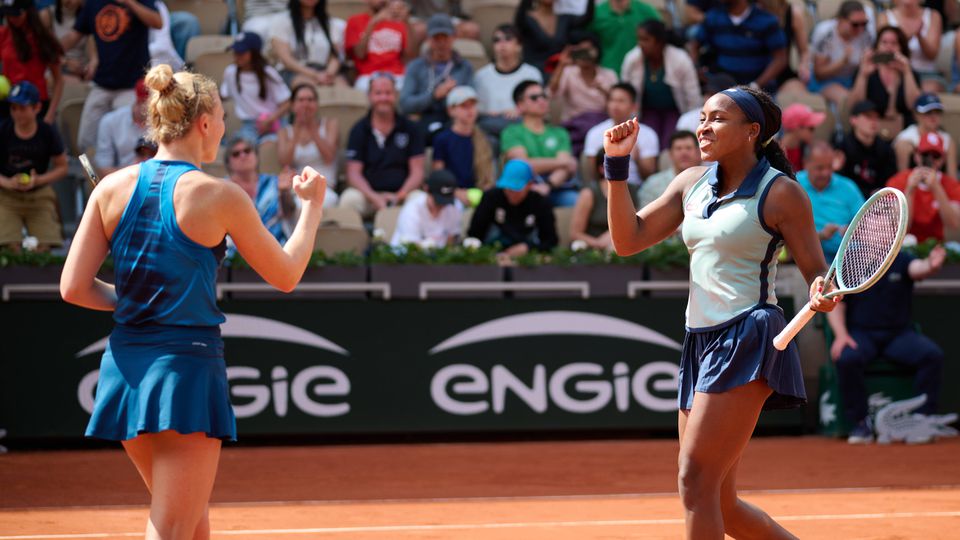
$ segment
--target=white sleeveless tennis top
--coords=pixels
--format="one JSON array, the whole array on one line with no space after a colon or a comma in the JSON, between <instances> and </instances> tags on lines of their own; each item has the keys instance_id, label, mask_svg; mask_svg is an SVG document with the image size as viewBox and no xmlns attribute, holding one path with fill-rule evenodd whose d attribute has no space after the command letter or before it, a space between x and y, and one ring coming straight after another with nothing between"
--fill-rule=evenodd
<instances>
[{"instance_id":1,"label":"white sleeveless tennis top","mask_svg":"<svg viewBox=\"0 0 960 540\"><path fill-rule=\"evenodd\" d=\"M771 185L782 172L771 167L766 158L762 158L736 191L719 198L718 166L714 165L693 185L684 200L682 236L690 254L690 287L686 318L687 329L692 332L710 331L725 326L752 311L759 305L777 303L774 287L777 265L777 255L783 243L780 235L763 221L762 206Z\"/></svg>"}]
</instances>

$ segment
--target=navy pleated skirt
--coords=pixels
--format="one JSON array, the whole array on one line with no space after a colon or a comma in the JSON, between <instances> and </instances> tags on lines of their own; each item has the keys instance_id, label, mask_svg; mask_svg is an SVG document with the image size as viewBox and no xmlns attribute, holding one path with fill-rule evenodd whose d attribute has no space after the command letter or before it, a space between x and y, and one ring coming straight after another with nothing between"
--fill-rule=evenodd
<instances>
[{"instance_id":1,"label":"navy pleated skirt","mask_svg":"<svg viewBox=\"0 0 960 540\"><path fill-rule=\"evenodd\" d=\"M140 434L173 430L182 434L203 433L212 438L236 440L236 421L230 402L220 327L198 327L152 326L136 327L117 325L112 333L102 358L93 412L86 430L86 436L112 440L129 440Z\"/></svg>"},{"instance_id":2,"label":"navy pleated skirt","mask_svg":"<svg viewBox=\"0 0 960 540\"><path fill-rule=\"evenodd\" d=\"M724 392L756 380L764 380L774 392L764 404L764 409L783 409L797 407L807 402L798 350L792 341L786 350L780 351L773 346L773 338L787 325L782 312L777 306L764 305L720 328L697 332L688 331L684 339L682 352L678 398L679 409L692 409L694 392L713 393Z\"/></svg>"}]
</instances>

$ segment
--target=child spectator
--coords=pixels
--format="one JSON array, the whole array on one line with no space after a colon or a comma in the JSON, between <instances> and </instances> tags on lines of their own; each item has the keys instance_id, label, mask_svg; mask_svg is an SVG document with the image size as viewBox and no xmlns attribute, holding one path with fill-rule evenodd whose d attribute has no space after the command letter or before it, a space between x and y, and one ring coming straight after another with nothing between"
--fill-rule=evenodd
<instances>
[{"instance_id":1,"label":"child spectator","mask_svg":"<svg viewBox=\"0 0 960 540\"><path fill-rule=\"evenodd\" d=\"M352 16L348 19L345 34L345 47L347 56L353 60L357 73L357 78L354 85L357 89L368 91L371 75L377 72L387 72L393 74L397 89L402 88L405 69L404 60L414 58L417 54L417 45L411 37L409 7L403 0L366 0L370 11Z\"/></svg>"},{"instance_id":2,"label":"child spectator","mask_svg":"<svg viewBox=\"0 0 960 540\"><path fill-rule=\"evenodd\" d=\"M56 195L51 184L64 178L67 173L67 159L61 139L54 128L37 118L41 107L39 90L30 81L21 81L12 88L7 99L10 105L10 118L0 121L0 245L19 252L23 237L21 231L25 226L28 235L38 238L39 249L44 251L62 244L61 226L58 215Z\"/></svg>"},{"instance_id":3,"label":"child spectator","mask_svg":"<svg viewBox=\"0 0 960 540\"><path fill-rule=\"evenodd\" d=\"M280 75L273 67L268 65L261 53L262 41L258 34L251 32L243 32L237 35L231 47L234 53L234 62L225 68L220 90L221 98L232 100L235 113L242 125L240 134L249 140L260 142L269 139L274 139L279 118L289 109L290 92Z\"/></svg>"},{"instance_id":4,"label":"child spectator","mask_svg":"<svg viewBox=\"0 0 960 540\"><path fill-rule=\"evenodd\" d=\"M305 166L311 166L327 179L327 192L324 200L324 207L338 206L339 197L335 190L338 179L337 156L339 144L339 121L335 118L317 118L318 96L316 88L310 83L301 83L292 90L292 125L282 127L278 133L278 156L281 165L294 171L302 171Z\"/></svg>"},{"instance_id":5,"label":"child spectator","mask_svg":"<svg viewBox=\"0 0 960 540\"><path fill-rule=\"evenodd\" d=\"M53 124L63 88L63 80L60 67L63 51L58 41L50 31L41 21L33 0L13 0L9 5L4 5L0 13L4 19L4 24L0 26L0 64L2 64L2 73L12 85L22 81L28 81L39 90L41 103L40 115L46 124ZM0 102L0 119L9 117L9 108L6 103ZM45 74L49 68L54 86L49 91Z\"/></svg>"},{"instance_id":6,"label":"child spectator","mask_svg":"<svg viewBox=\"0 0 960 540\"><path fill-rule=\"evenodd\" d=\"M466 86L457 86L446 97L447 110L453 121L451 126L435 136L432 163L433 170L445 169L451 172L457 182L456 196L464 205L474 206L468 194L470 190L486 190L493 186L493 167L494 163L492 151L485 135L477 126L477 95L473 88Z\"/></svg>"},{"instance_id":7,"label":"child spectator","mask_svg":"<svg viewBox=\"0 0 960 540\"><path fill-rule=\"evenodd\" d=\"M457 241L461 234L463 215L463 206L455 196L457 181L448 170L434 170L425 181L426 193L421 192L410 196L409 201L403 206L398 217L396 229L390 243L394 246L413 243L425 248L447 246Z\"/></svg>"}]
</instances>

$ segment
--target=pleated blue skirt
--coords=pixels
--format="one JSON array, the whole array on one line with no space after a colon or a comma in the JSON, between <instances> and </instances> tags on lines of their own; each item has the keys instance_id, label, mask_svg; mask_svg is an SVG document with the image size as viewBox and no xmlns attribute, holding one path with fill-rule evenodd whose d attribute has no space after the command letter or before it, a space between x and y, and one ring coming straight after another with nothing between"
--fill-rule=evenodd
<instances>
[{"instance_id":1,"label":"pleated blue skirt","mask_svg":"<svg viewBox=\"0 0 960 540\"><path fill-rule=\"evenodd\" d=\"M141 434L173 430L182 434L203 433L212 438L236 440L236 421L230 402L220 327L184 327L155 325L140 327L117 325L111 335L102 358L94 407L85 436L113 440L129 440Z\"/></svg>"},{"instance_id":2,"label":"pleated blue skirt","mask_svg":"<svg viewBox=\"0 0 960 540\"><path fill-rule=\"evenodd\" d=\"M764 404L764 409L784 409L798 407L807 402L798 350L792 341L786 350L780 351L773 346L773 338L785 327L786 322L780 309L771 305L761 306L742 317L721 328L700 332L687 332L683 342L678 399L679 408L688 410L692 408L695 392L712 393L724 392L756 380L764 380L774 392Z\"/></svg>"}]
</instances>

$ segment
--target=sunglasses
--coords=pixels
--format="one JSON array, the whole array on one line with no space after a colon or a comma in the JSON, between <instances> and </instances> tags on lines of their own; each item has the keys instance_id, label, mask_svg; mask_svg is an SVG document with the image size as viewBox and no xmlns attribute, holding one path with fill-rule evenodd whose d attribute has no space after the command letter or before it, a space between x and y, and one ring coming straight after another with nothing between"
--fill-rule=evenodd
<instances>
[{"instance_id":1,"label":"sunglasses","mask_svg":"<svg viewBox=\"0 0 960 540\"><path fill-rule=\"evenodd\" d=\"M545 100L549 97L546 93L535 93L537 94L532 94L527 96L527 99L533 101Z\"/></svg>"},{"instance_id":2,"label":"sunglasses","mask_svg":"<svg viewBox=\"0 0 960 540\"><path fill-rule=\"evenodd\" d=\"M494 36L492 40L493 43L497 43L502 42L515 40L516 38L515 36L511 36L504 35L500 36Z\"/></svg>"},{"instance_id":3,"label":"sunglasses","mask_svg":"<svg viewBox=\"0 0 960 540\"><path fill-rule=\"evenodd\" d=\"M392 82L396 83L396 78L391 72L385 71L377 71L372 73L370 77L371 81L379 79L388 79Z\"/></svg>"},{"instance_id":4,"label":"sunglasses","mask_svg":"<svg viewBox=\"0 0 960 540\"><path fill-rule=\"evenodd\" d=\"M867 21L857 22L850 21L850 25L854 28L866 28L868 24L868 22Z\"/></svg>"},{"instance_id":5,"label":"sunglasses","mask_svg":"<svg viewBox=\"0 0 960 540\"><path fill-rule=\"evenodd\" d=\"M246 148L235 150L231 152L231 157L236 158L242 155L244 155L249 154L253 152L253 148L247 147Z\"/></svg>"}]
</instances>

